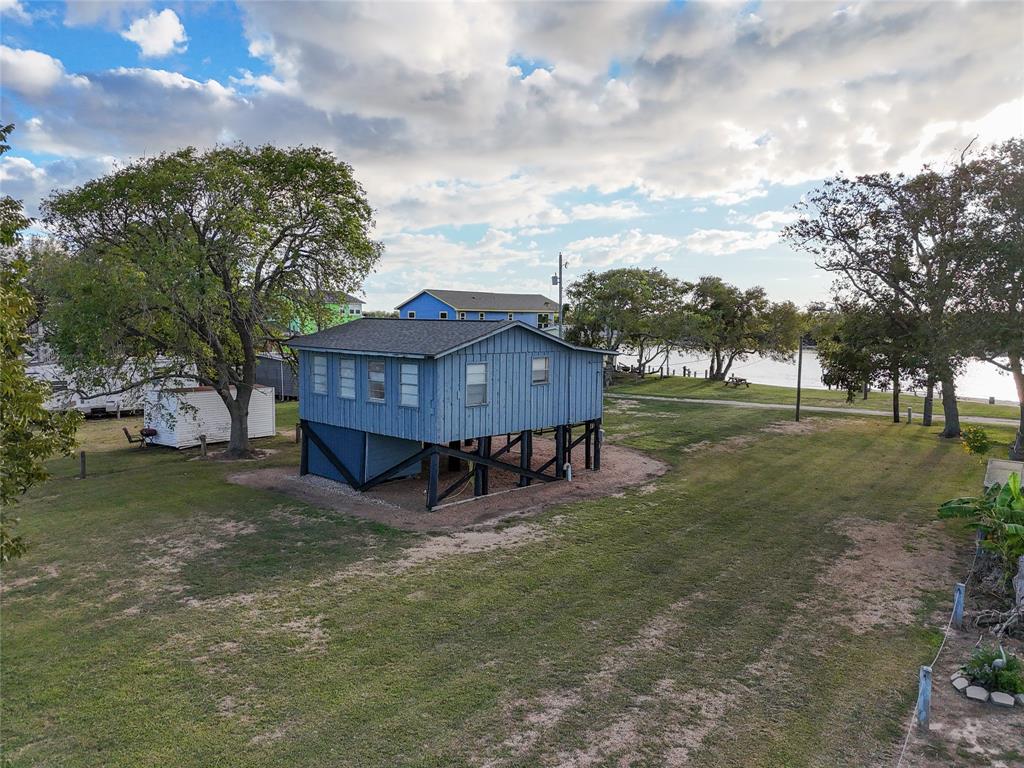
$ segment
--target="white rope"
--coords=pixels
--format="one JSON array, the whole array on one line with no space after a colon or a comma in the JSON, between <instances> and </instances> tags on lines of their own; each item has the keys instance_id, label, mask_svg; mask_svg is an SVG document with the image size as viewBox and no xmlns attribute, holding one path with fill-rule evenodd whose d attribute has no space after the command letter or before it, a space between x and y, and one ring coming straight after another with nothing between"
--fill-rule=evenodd
<instances>
[{"instance_id":1,"label":"white rope","mask_svg":"<svg viewBox=\"0 0 1024 768\"><path fill-rule=\"evenodd\" d=\"M917 712L917 700L915 700L914 708L911 715L907 731L898 760L897 759L896 768L900 768L902 764L912 734ZM944 631L942 640L933 660L929 666L933 669L946 644L955 614L955 604ZM963 599L965 604L967 594L966 587L973 575L978 555L981 548L980 545L976 545L974 557L966 578L963 583L965 587Z\"/></svg>"}]
</instances>

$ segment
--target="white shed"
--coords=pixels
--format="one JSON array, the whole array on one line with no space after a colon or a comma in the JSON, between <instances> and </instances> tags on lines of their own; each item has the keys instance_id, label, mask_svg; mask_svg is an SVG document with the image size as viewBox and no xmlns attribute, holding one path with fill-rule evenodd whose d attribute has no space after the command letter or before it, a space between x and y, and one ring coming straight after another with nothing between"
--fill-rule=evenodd
<instances>
[{"instance_id":1,"label":"white shed","mask_svg":"<svg viewBox=\"0 0 1024 768\"><path fill-rule=\"evenodd\" d=\"M155 389L147 394L144 420L145 427L157 430L157 434L149 440L153 444L182 448L194 447L200 444L200 435L206 435L207 444L229 441L230 435L230 415L219 395L213 387L190 387L159 390ZM249 404L248 429L250 438L269 437L276 434L274 387L258 386L254 390Z\"/></svg>"}]
</instances>

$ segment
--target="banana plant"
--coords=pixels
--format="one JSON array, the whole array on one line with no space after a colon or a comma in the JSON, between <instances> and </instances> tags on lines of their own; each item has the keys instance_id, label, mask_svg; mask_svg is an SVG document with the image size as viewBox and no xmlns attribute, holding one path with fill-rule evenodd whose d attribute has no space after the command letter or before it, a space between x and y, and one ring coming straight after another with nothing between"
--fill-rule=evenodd
<instances>
[{"instance_id":1,"label":"banana plant","mask_svg":"<svg viewBox=\"0 0 1024 768\"><path fill-rule=\"evenodd\" d=\"M1024 555L1024 496L1020 475L1012 472L1004 485L994 484L987 489L983 495L975 497L961 497L947 501L939 507L938 514L940 518L960 518L971 519L967 526L983 532L982 546L988 550L997 553L1001 560L1007 584L1012 580L1018 558Z\"/></svg>"}]
</instances>

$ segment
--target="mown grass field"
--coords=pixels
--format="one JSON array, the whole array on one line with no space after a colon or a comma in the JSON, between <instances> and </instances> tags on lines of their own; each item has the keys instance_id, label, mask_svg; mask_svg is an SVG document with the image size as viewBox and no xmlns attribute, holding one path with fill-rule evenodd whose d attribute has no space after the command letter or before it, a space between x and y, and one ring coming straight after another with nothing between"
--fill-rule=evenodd
<instances>
[{"instance_id":1,"label":"mown grass field","mask_svg":"<svg viewBox=\"0 0 1024 768\"><path fill-rule=\"evenodd\" d=\"M700 378L668 377L660 379L655 375L642 380L617 385L611 391L623 394L638 394L706 399L726 399L757 403L795 404L796 388L752 383L749 388L725 386L723 382L710 381ZM852 403L846 403L846 393L834 390L802 389L801 400L803 405L847 408L852 411L861 410L891 411L892 403L891 392L871 391L865 401L859 394ZM961 400L959 406L961 416L982 416L1000 418L1019 419L1020 413L1018 406ZM917 419L923 411L924 398L901 392L901 413L905 416L906 407L912 407ZM941 403L937 397L934 402L934 412L939 417L942 412Z\"/></svg>"},{"instance_id":2,"label":"mown grass field","mask_svg":"<svg viewBox=\"0 0 1024 768\"><path fill-rule=\"evenodd\" d=\"M89 454L89 478L77 481L72 458L52 462L54 477L21 503L22 531L34 545L28 557L4 569L2 632L3 744L12 766L536 766L540 765L863 766L891 761L915 688L916 667L934 651L939 635L929 624L971 545L963 530L933 522L936 503L977 487L984 470L957 445L935 439L934 430L846 418L820 419L804 434L762 430L786 415L669 403L619 401L606 414L609 438L657 455L672 467L658 482L620 495L546 510L517 538L521 525L507 525L508 546L411 561L407 555L432 539L357 521L223 480L237 465L194 459L194 453L128 449L115 421L87 423L80 434ZM862 533L873 526L908 557L919 555L939 574L920 583L909 568L904 592L911 606L865 619L863 593L844 593L843 568L858 568ZM296 446L283 437L261 444L276 451L265 463L297 466ZM279 413L281 429L294 422L294 405ZM992 429L989 434L1006 444L1011 431Z\"/></svg>"}]
</instances>

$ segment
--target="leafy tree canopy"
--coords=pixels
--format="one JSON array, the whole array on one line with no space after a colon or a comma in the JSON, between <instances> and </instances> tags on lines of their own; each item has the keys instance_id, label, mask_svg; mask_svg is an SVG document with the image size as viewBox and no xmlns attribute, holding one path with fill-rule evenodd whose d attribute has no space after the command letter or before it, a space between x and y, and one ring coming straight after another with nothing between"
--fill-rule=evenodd
<instances>
[{"instance_id":1,"label":"leafy tree canopy","mask_svg":"<svg viewBox=\"0 0 1024 768\"><path fill-rule=\"evenodd\" d=\"M5 195L0 201L0 248L4 249L0 263L0 345L3 351L0 366L0 561L5 562L22 554L27 546L22 536L15 534L13 528L18 519L9 516L9 506L31 487L46 478L45 460L56 453L68 453L73 448L75 431L80 417L77 413L50 413L44 407L49 391L48 386L29 377L26 370L25 353L29 337L28 328L35 315L35 305L26 284L27 265L20 250L21 232L32 223L24 214L20 202ZM0 155L9 150L7 138L13 130L13 125L0 126Z\"/></svg>"},{"instance_id":2,"label":"leafy tree canopy","mask_svg":"<svg viewBox=\"0 0 1024 768\"><path fill-rule=\"evenodd\" d=\"M44 217L63 250L52 249L35 264L37 284L46 296L45 322L63 366L79 374L102 379L103 371L129 362L155 382L188 372L217 390L232 416L229 456L248 454L247 416L258 352L288 340L288 324L296 319L326 320L325 292L353 292L378 261L383 247L371 238L374 214L349 166L321 148L250 147L238 145L201 152L191 148L139 161L69 191L54 194L43 204Z\"/></svg>"}]
</instances>

